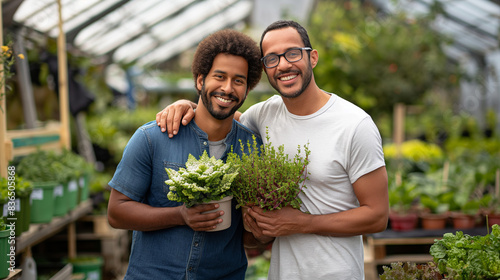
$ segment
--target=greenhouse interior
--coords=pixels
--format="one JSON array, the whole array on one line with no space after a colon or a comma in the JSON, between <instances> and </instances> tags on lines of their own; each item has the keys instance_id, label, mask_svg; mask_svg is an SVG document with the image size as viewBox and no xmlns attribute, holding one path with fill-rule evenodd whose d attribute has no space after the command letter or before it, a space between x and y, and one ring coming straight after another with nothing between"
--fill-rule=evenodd
<instances>
[{"instance_id":1,"label":"greenhouse interior","mask_svg":"<svg viewBox=\"0 0 500 280\"><path fill-rule=\"evenodd\" d=\"M158 279L150 275L164 275L163 279L190 279L369 279L500 279L500 0L170 0L1 0L2 64L0 68L0 204L4 205L0 227L0 279L125 279ZM237 109L245 117L246 135L256 133L262 138L261 156L275 154L274 161L296 159L296 145L286 152L271 150L273 139L252 130L263 123L247 125L252 105L282 102L287 107L307 95L289 96L282 92L299 84L270 75L288 66L304 82L303 73L313 75L310 84L303 84L302 93L315 83L325 93L348 101L371 117L380 137L378 142L365 147L331 148L345 143L318 137L342 133L289 132L293 127L263 128L272 135L297 135L319 146L302 152L300 178L294 204L254 211L259 202L243 204L236 187L229 189L233 196L230 228L214 233L183 224L153 225L138 221L138 215L149 216L153 209L168 208L184 213L202 206L195 201L192 208L184 201L172 199L173 183L191 162L167 163L158 150L150 159L163 161L160 186L155 185L152 166L148 186L125 193L114 175L139 182L127 173L127 163L144 163L146 149L123 153L143 125L156 120L157 113L178 100L221 108L222 98L208 92L210 75L199 81L191 69L199 42L223 29L233 29L252 39L258 49L262 76ZM314 170L335 172L320 163L340 164L345 176L358 174L348 168L368 168L350 162L344 167L336 158L314 163L317 154L351 153L357 159L374 155L355 155L380 146L381 168L348 182L353 202L320 195L340 194L333 173L317 179ZM235 257L206 253L195 273L188 262L198 247L195 236L206 238L205 243L225 237L236 241L245 269L229 278L212 276L230 269ZM296 21L308 31L311 49L296 46L267 54L263 49L280 29L267 31L267 27L279 20ZM270 231L259 218L274 214L324 218L333 221L325 231L278 230ZM373 230L369 216L344 221L343 227L335 219L345 213L372 213L371 183L362 178L385 168L379 196L388 202L381 212L383 226ZM355 251L343 274L325 274L332 270L321 257L346 246L346 239L361 246L336 252L340 255ZM151 256L166 256L149 265L140 244L159 238L179 241L179 245L150 246ZM237 169L229 183L241 183L245 156L240 159L217 160L217 164ZM185 131L182 124L178 136L160 138L157 148L168 156L170 144ZM296 248L302 266L292 269L285 255ZM211 256L224 265L209 276ZM152 273L133 274L139 260ZM311 244L306 254L298 248L320 239L329 240ZM270 188L261 196L267 199L279 190ZM193 245L185 242L181 234L193 236ZM270 169L280 174L276 166L263 165L259 170ZM278 64L273 68L266 62L277 56ZM318 200L318 209L308 208L313 198ZM255 245L245 244L247 236L259 242ZM223 169L219 186L231 169ZM210 113L210 121L222 123L221 119ZM251 213L243 214L245 205L253 205ZM365 138L352 145L363 145L372 138ZM298 61L291 50L303 51ZM223 117L233 123L233 112ZM371 137L367 131L353 137ZM220 101L205 101L205 94ZM129 204L127 213L118 211ZM175 253L153 252L167 249ZM180 256L173 262L167 256ZM250 75L249 59L245 67Z\"/></svg>"}]
</instances>

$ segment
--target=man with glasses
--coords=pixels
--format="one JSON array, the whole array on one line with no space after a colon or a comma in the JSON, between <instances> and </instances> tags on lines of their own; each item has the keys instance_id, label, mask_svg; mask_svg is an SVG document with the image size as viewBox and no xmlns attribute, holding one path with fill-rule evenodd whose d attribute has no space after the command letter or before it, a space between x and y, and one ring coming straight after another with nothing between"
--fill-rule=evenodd
<instances>
[{"instance_id":1,"label":"man with glasses","mask_svg":"<svg viewBox=\"0 0 500 280\"><path fill-rule=\"evenodd\" d=\"M273 211L263 211L257 207L252 207L244 219L258 240L275 238L273 243L269 279L364 279L364 264L362 235L386 230L389 206L388 201L387 178L380 134L371 117L358 107L335 94L322 91L315 82L313 71L319 60L318 52L312 48L306 30L295 21L276 21L263 32L260 43L262 59L269 82L281 94L252 106L241 115L240 121L260 135L265 135L267 127L271 144L278 146L284 144L286 154L295 155L297 146L309 143L310 152L308 170L310 174L304 190L299 196L303 202L299 210L288 207ZM157 115L157 121L164 130L167 123L169 135L173 136L179 125L179 121L184 114L183 123L194 114L187 102L180 102L176 105L171 105Z\"/></svg>"}]
</instances>

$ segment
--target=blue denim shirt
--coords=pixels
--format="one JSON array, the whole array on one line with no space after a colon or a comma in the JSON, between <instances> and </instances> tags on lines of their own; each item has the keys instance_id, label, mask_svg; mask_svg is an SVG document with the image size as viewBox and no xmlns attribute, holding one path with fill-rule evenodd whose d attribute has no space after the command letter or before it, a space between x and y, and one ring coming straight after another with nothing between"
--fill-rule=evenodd
<instances>
[{"instance_id":1,"label":"blue denim shirt","mask_svg":"<svg viewBox=\"0 0 500 280\"><path fill-rule=\"evenodd\" d=\"M154 231L134 231L128 269L124 279L196 279L200 280L213 279L244 279L247 261L242 242L243 227L240 209L235 209L236 203L233 198L233 206L231 220L231 227L225 230L213 232L196 232L187 226L178 226L166 229ZM141 126L132 137L124 151L123 156L109 185L133 200L157 207L176 207L182 203L171 201L167 198L168 187L164 182L169 178L164 168L172 168L177 170L184 166L190 153L198 159L205 150L209 153L208 136L192 121L186 126L181 126L178 134L173 138L169 138L167 133L163 133L154 121ZM252 142L252 132L237 121L233 121L232 128L225 140L226 150L221 159L225 160L233 145L234 153L241 153L239 140ZM263 142L256 135L259 146Z\"/></svg>"}]
</instances>

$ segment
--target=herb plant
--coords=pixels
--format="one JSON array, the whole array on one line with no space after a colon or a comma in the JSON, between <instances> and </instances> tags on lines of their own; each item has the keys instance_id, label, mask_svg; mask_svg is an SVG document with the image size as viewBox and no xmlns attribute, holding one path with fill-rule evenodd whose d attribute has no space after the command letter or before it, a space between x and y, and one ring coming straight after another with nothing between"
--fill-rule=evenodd
<instances>
[{"instance_id":1,"label":"herb plant","mask_svg":"<svg viewBox=\"0 0 500 280\"><path fill-rule=\"evenodd\" d=\"M444 234L442 239L435 242L430 249L430 254L434 257L434 261L438 264L439 272L447 274L456 274L455 279L500 279L500 226L496 224L492 226L492 232L484 236L471 236L457 230L456 234L448 233Z\"/></svg>"},{"instance_id":2,"label":"herb plant","mask_svg":"<svg viewBox=\"0 0 500 280\"><path fill-rule=\"evenodd\" d=\"M245 145L240 141L240 147L242 151L241 157L235 153L229 153L227 162L230 162L240 167L239 173L235 180L234 184L233 195L236 199L238 203L237 207L244 206L258 206L266 210L280 209L286 206L290 206L297 209L300 208L301 200L298 195L305 186L305 180L307 180L307 166L309 162L308 157L310 153L308 145L304 145L305 157L301 157L301 147L299 144L297 153L292 160L284 151L283 144L276 149L269 140L269 136L267 134L267 144L258 147L254 136L253 143L247 142L248 154L244 153L245 149Z\"/></svg>"},{"instance_id":3,"label":"herb plant","mask_svg":"<svg viewBox=\"0 0 500 280\"><path fill-rule=\"evenodd\" d=\"M187 207L192 207L193 205L221 199L232 194L231 185L238 174L238 167L231 163L225 163L220 159L215 159L215 157L209 157L205 150L199 160L190 154L186 163L186 168L181 168L177 171L167 168L166 169L169 179L164 182L169 186L169 191L167 195L168 199L179 202L184 202Z\"/></svg>"}]
</instances>

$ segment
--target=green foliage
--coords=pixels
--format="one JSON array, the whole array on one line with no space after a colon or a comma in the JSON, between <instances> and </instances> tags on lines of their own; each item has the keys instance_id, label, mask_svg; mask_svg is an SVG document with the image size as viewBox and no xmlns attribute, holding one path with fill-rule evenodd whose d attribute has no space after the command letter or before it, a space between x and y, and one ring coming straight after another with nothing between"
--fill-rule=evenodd
<instances>
[{"instance_id":1,"label":"green foliage","mask_svg":"<svg viewBox=\"0 0 500 280\"><path fill-rule=\"evenodd\" d=\"M15 188L16 196L22 197L23 196L29 195L32 191L33 190L33 186L32 182L24 179L20 176L15 176Z\"/></svg>"},{"instance_id":2,"label":"green foliage","mask_svg":"<svg viewBox=\"0 0 500 280\"><path fill-rule=\"evenodd\" d=\"M456 88L461 75L459 67L449 62L443 50L443 45L450 43L450 39L439 34L430 27L432 19L439 13L439 9L430 14L410 17L401 11L383 17L368 5L363 6L354 1L319 1L311 19L308 29L312 44L319 52L321 62L315 67L315 80L327 91L336 92L357 104L374 116L379 112L391 113L395 103L417 104L426 93L436 88Z\"/></svg>"},{"instance_id":3,"label":"green foliage","mask_svg":"<svg viewBox=\"0 0 500 280\"><path fill-rule=\"evenodd\" d=\"M67 179L74 178L79 178L87 174L91 174L94 170L93 166L89 163L81 156L68 150L64 150L60 156L60 160L59 160L62 164L68 168L68 172L69 178Z\"/></svg>"},{"instance_id":4,"label":"green foliage","mask_svg":"<svg viewBox=\"0 0 500 280\"><path fill-rule=\"evenodd\" d=\"M429 250L434 259L433 261L423 265L408 262L404 263L400 262L391 264L391 267L383 266L384 273L380 277L381 280L412 280L416 279L423 280L441 279L454 280L471 280L476 279L489 280L500 279L500 225L493 225L491 233L484 236L471 236L457 230L456 234L449 233L445 233L442 239L436 240Z\"/></svg>"},{"instance_id":5,"label":"green foliage","mask_svg":"<svg viewBox=\"0 0 500 280\"><path fill-rule=\"evenodd\" d=\"M72 178L78 178L85 172L90 172L92 168L82 157L70 151L63 151L61 154L54 151L44 150L39 150L21 158L18 164L16 170L20 176L32 182L49 182L51 181L63 183L68 181Z\"/></svg>"},{"instance_id":6,"label":"green foliage","mask_svg":"<svg viewBox=\"0 0 500 280\"><path fill-rule=\"evenodd\" d=\"M16 169L18 174L29 180L33 182L47 182L51 181L60 182L65 179L67 175L64 167L59 163L57 163L58 155L54 151L38 150L38 151L23 157L20 161Z\"/></svg>"},{"instance_id":7,"label":"green foliage","mask_svg":"<svg viewBox=\"0 0 500 280\"><path fill-rule=\"evenodd\" d=\"M391 178L389 182L388 189L388 193L390 205L391 210L398 213L405 214L411 212L413 206L417 205L418 200L420 193L420 191L416 184L413 182L405 180L398 184L395 180Z\"/></svg>"},{"instance_id":8,"label":"green foliage","mask_svg":"<svg viewBox=\"0 0 500 280\"><path fill-rule=\"evenodd\" d=\"M5 204L8 200L8 182L7 178L1 177L0 178L0 205L3 204ZM2 210L4 209L0 210L0 211L4 211Z\"/></svg>"},{"instance_id":9,"label":"green foliage","mask_svg":"<svg viewBox=\"0 0 500 280\"><path fill-rule=\"evenodd\" d=\"M440 214L448 211L452 202L454 198L454 194L447 185L443 183L443 170L437 170L437 171L425 173L416 173L410 174L409 179L416 183L421 192L419 203L423 208L428 210L432 213Z\"/></svg>"},{"instance_id":10,"label":"green foliage","mask_svg":"<svg viewBox=\"0 0 500 280\"><path fill-rule=\"evenodd\" d=\"M221 160L214 157L208 157L206 150L198 160L190 154L186 163L186 168L181 168L177 171L172 169L166 168L169 178L165 183L169 186L169 191L167 195L170 200L185 203L186 207L190 207L194 205L215 200L219 200L227 196L231 195L231 185L233 181L238 174L238 167L231 163L225 163Z\"/></svg>"},{"instance_id":11,"label":"green foliage","mask_svg":"<svg viewBox=\"0 0 500 280\"><path fill-rule=\"evenodd\" d=\"M484 236L471 236L457 230L456 234L446 233L441 240L437 240L430 248L430 252L438 266L440 273L449 273L454 272L457 276L453 279L460 279L464 280L471 279L500 279L500 225L493 225L491 233Z\"/></svg>"},{"instance_id":12,"label":"green foliage","mask_svg":"<svg viewBox=\"0 0 500 280\"><path fill-rule=\"evenodd\" d=\"M122 157L123 151L130 138L137 129L140 126L150 121L154 120L155 116L159 109L154 107L147 108L139 107L132 111L116 108L108 108L105 112L91 115L87 119L87 129L92 142L100 147L109 151L115 162L111 165L115 167Z\"/></svg>"},{"instance_id":13,"label":"green foliage","mask_svg":"<svg viewBox=\"0 0 500 280\"><path fill-rule=\"evenodd\" d=\"M307 180L307 166L309 162L308 157L310 153L307 145L304 145L305 157L301 157L301 148L299 145L297 153L292 160L284 151L283 144L276 149L269 140L268 134L267 139L268 144L263 145L259 148L254 137L253 144L247 141L246 146L250 152L239 157L236 153L229 153L227 162L230 162L240 167L239 174L235 180L233 194L238 202L238 206L259 206L264 209L269 210L280 209L286 206L290 206L297 209L300 208L301 201L298 195L305 186L305 180ZM245 146L240 140L240 147L243 153L245 150Z\"/></svg>"},{"instance_id":14,"label":"green foliage","mask_svg":"<svg viewBox=\"0 0 500 280\"><path fill-rule=\"evenodd\" d=\"M252 262L253 263L249 264L248 268L245 274L245 280L258 280L267 279L268 273L270 266L270 260L264 256L262 254L261 256L255 257Z\"/></svg>"}]
</instances>

